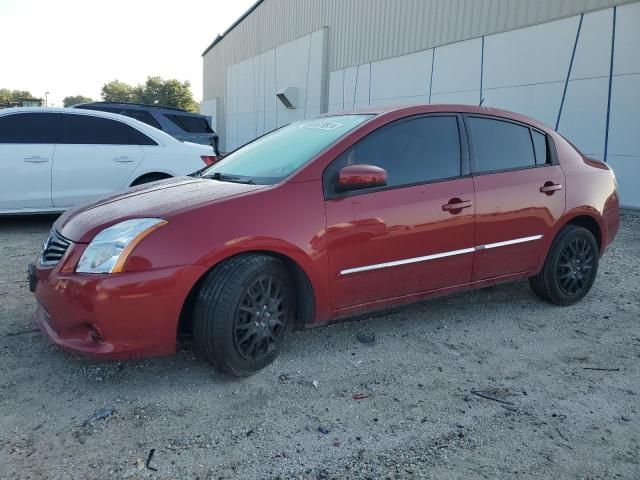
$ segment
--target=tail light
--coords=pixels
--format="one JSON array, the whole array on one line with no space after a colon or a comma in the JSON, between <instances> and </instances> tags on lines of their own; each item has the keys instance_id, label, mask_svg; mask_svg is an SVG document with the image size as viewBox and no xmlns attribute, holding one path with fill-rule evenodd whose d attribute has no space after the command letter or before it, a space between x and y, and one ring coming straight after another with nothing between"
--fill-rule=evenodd
<instances>
[{"instance_id":1,"label":"tail light","mask_svg":"<svg viewBox=\"0 0 640 480\"><path fill-rule=\"evenodd\" d=\"M207 166L208 166L212 165L218 161L218 156L204 155L200 157Z\"/></svg>"}]
</instances>

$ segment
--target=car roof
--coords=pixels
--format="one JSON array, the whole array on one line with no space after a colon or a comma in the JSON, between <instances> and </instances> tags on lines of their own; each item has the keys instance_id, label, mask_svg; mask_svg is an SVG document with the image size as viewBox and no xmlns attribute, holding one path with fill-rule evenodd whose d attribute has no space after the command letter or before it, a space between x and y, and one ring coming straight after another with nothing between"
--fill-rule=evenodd
<instances>
[{"instance_id":1,"label":"car roof","mask_svg":"<svg viewBox=\"0 0 640 480\"><path fill-rule=\"evenodd\" d=\"M19 114L36 113L57 113L64 114L93 116L115 120L126 124L150 136L161 143L180 143L180 141L160 130L143 122L127 116L109 112L77 108L51 107L12 107L14 108L0 109L0 116L15 113Z\"/></svg>"},{"instance_id":2,"label":"car roof","mask_svg":"<svg viewBox=\"0 0 640 480\"><path fill-rule=\"evenodd\" d=\"M103 106L106 107L112 107L125 108L133 110L149 110L160 111L164 110L182 115L203 116L196 112L190 112L180 108L168 106L137 103L115 102L88 102L74 105L70 108L97 107Z\"/></svg>"},{"instance_id":3,"label":"car roof","mask_svg":"<svg viewBox=\"0 0 640 480\"><path fill-rule=\"evenodd\" d=\"M410 116L411 115L433 113L461 113L482 115L499 117L510 120L527 124L545 131L552 131L551 128L536 120L527 116L506 110L490 107L479 106L464 104L412 104L410 105L397 105L371 106L346 110L340 113L336 112L329 114L324 114L321 116L333 116L339 114L372 114L376 116L390 114Z\"/></svg>"}]
</instances>

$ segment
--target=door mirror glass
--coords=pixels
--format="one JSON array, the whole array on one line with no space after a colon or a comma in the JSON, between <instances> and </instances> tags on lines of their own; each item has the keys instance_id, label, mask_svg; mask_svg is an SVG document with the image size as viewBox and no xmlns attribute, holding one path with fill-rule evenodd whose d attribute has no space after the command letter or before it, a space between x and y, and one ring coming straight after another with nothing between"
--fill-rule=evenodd
<instances>
[{"instance_id":1,"label":"door mirror glass","mask_svg":"<svg viewBox=\"0 0 640 480\"><path fill-rule=\"evenodd\" d=\"M384 186L387 184L387 172L382 168L376 166L364 164L349 165L341 169L339 173L338 184L339 191L347 191Z\"/></svg>"}]
</instances>

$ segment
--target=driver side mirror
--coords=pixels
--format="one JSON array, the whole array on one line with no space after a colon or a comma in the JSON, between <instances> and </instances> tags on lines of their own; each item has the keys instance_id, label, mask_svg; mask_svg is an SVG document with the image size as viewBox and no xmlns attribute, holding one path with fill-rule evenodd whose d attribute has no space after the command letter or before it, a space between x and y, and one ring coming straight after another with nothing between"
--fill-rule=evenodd
<instances>
[{"instance_id":1,"label":"driver side mirror","mask_svg":"<svg viewBox=\"0 0 640 480\"><path fill-rule=\"evenodd\" d=\"M337 186L339 191L349 191L384 186L387 184L387 172L382 168L376 166L364 164L355 164L344 167L339 171L338 184Z\"/></svg>"}]
</instances>

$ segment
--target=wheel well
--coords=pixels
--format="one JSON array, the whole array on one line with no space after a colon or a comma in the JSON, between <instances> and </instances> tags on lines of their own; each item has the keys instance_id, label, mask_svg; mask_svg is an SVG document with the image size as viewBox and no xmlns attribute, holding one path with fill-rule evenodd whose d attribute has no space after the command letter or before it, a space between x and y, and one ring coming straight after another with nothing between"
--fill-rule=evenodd
<instances>
[{"instance_id":1,"label":"wheel well","mask_svg":"<svg viewBox=\"0 0 640 480\"><path fill-rule=\"evenodd\" d=\"M594 236L596 240L598 246L598 250L601 251L602 249L602 233L599 225L596 220L592 217L585 215L572 218L566 225L576 225L585 228L591 232Z\"/></svg>"},{"instance_id":2,"label":"wheel well","mask_svg":"<svg viewBox=\"0 0 640 480\"><path fill-rule=\"evenodd\" d=\"M136 186L152 180L150 179L158 180L162 179L171 178L171 175L161 172L151 172L140 176L134 180L131 184L131 186Z\"/></svg>"},{"instance_id":3,"label":"wheel well","mask_svg":"<svg viewBox=\"0 0 640 480\"><path fill-rule=\"evenodd\" d=\"M225 262L242 255L253 254L269 256L280 259L285 265L289 271L292 277L296 294L296 310L294 322L294 328L301 328L305 325L313 321L315 309L315 294L312 284L304 270L292 259L284 255L270 251L249 251L224 259L221 263ZM204 280L212 269L216 267L219 263L211 267L192 287L184 302L179 319L178 332L191 332L192 315L199 290Z\"/></svg>"}]
</instances>

